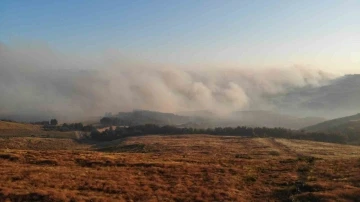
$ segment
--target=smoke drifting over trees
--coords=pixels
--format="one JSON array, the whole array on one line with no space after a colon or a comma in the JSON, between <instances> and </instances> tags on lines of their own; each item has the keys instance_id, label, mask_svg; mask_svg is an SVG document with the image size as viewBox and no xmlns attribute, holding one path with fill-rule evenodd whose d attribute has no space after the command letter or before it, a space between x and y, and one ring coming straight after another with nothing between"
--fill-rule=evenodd
<instances>
[{"instance_id":1,"label":"smoke drifting over trees","mask_svg":"<svg viewBox=\"0 0 360 202\"><path fill-rule=\"evenodd\" d=\"M224 115L235 110L258 109L272 109L271 103L267 101L268 96L284 93L292 89L307 86L319 86L336 77L334 74L319 70L315 70L296 66L288 68L276 68L257 70L240 68L236 69L187 69L167 67L160 67L127 61L123 63L121 59L111 58L115 60L97 59L62 55L44 47L17 47L0 44L0 115L23 115L29 117L58 117L66 119L100 115L107 111L129 111L135 109L155 110L165 112L173 112L199 110L208 110L220 115Z\"/></svg>"}]
</instances>

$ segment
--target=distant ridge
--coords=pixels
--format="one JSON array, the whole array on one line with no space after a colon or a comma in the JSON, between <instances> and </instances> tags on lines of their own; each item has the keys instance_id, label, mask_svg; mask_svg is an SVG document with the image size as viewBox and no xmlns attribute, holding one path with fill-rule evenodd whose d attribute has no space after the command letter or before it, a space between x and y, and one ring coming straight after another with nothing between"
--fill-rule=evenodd
<instances>
[{"instance_id":1,"label":"distant ridge","mask_svg":"<svg viewBox=\"0 0 360 202\"><path fill-rule=\"evenodd\" d=\"M358 114L341 118L339 118L327 121L311 126L303 128L303 130L314 132L339 133L342 134L348 137L347 143L348 141L352 144L360 144L360 113L358 113Z\"/></svg>"},{"instance_id":2,"label":"distant ridge","mask_svg":"<svg viewBox=\"0 0 360 202\"><path fill-rule=\"evenodd\" d=\"M303 128L304 130L315 131L321 131L336 130L334 129L340 130L342 127L347 126L350 124L356 125L354 124L357 124L357 126L360 122L360 113L358 113L358 114L350 116L334 119L323 122L318 124ZM359 124L359 128L360 130L360 126Z\"/></svg>"},{"instance_id":3,"label":"distant ridge","mask_svg":"<svg viewBox=\"0 0 360 202\"><path fill-rule=\"evenodd\" d=\"M132 125L150 124L169 125L173 125L184 124L189 122L196 121L194 117L184 116L179 115L171 113L166 113L154 111L144 110L134 110L131 112L120 112L116 115L113 117L116 117L122 120L126 123Z\"/></svg>"},{"instance_id":4,"label":"distant ridge","mask_svg":"<svg viewBox=\"0 0 360 202\"><path fill-rule=\"evenodd\" d=\"M11 135L23 135L36 134L41 132L41 127L38 125L27 124L15 122L4 121L0 121L0 136Z\"/></svg>"},{"instance_id":5,"label":"distant ridge","mask_svg":"<svg viewBox=\"0 0 360 202\"><path fill-rule=\"evenodd\" d=\"M272 111L260 110L252 110L250 111L237 111L232 114L233 119L238 121L243 124L249 126L281 127L293 129L299 129L311 125L325 121L327 119L320 117L305 117L303 118L280 113Z\"/></svg>"},{"instance_id":6,"label":"distant ridge","mask_svg":"<svg viewBox=\"0 0 360 202\"><path fill-rule=\"evenodd\" d=\"M331 81L326 85L317 87L306 87L293 90L282 95L277 95L272 98L274 106L278 107L278 110L298 115L311 116L318 116L332 119L341 116L346 116L355 112L360 112L360 107L359 103L360 97L360 74L354 74L352 75L346 75L335 79Z\"/></svg>"},{"instance_id":7,"label":"distant ridge","mask_svg":"<svg viewBox=\"0 0 360 202\"><path fill-rule=\"evenodd\" d=\"M120 112L112 117L114 118L118 118L121 123L125 125L138 125L147 124L170 125L174 125L182 127L206 128L211 127L235 127L240 126L263 127L278 127L294 129L299 129L311 125L325 121L326 119L319 117L308 117L302 118L270 111L252 110L254 111L237 111L227 116L219 116L207 111L202 111L184 112L183 115L179 115L171 113L164 113L155 111L141 110L135 110L131 112Z\"/></svg>"}]
</instances>

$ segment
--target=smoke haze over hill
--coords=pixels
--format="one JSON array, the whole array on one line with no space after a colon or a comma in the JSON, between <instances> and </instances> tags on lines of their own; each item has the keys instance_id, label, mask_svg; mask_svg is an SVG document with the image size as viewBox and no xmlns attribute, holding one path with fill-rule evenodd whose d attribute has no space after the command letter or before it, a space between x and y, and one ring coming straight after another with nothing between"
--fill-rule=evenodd
<instances>
[{"instance_id":1,"label":"smoke haze over hill","mask_svg":"<svg viewBox=\"0 0 360 202\"><path fill-rule=\"evenodd\" d=\"M190 69L152 64L148 65L132 60L111 56L96 59L92 57L85 59L79 56L69 56L54 52L49 48L38 46L8 46L0 43L0 116L20 115L24 117L37 118L57 116L66 119L80 118L88 116L102 115L105 111L130 111L134 109L142 109L169 112L207 110L219 115L225 115L233 111L255 109L271 110L276 108L268 101L267 97L288 92L294 89L304 87L320 87L339 75L325 71L296 66L285 68L269 68L258 70L247 68L212 68Z\"/></svg>"}]
</instances>

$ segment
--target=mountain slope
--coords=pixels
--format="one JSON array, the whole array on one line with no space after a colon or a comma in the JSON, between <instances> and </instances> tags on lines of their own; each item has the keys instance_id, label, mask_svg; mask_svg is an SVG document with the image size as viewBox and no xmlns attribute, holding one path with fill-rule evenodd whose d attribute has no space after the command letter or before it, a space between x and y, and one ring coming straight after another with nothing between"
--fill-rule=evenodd
<instances>
[{"instance_id":1,"label":"mountain slope","mask_svg":"<svg viewBox=\"0 0 360 202\"><path fill-rule=\"evenodd\" d=\"M330 133L341 133L347 136L348 138L348 142L355 144L360 143L360 113L355 115L346 117L339 118L327 121L311 126L303 128L304 130L309 131L329 132Z\"/></svg>"},{"instance_id":2,"label":"mountain slope","mask_svg":"<svg viewBox=\"0 0 360 202\"><path fill-rule=\"evenodd\" d=\"M21 123L4 121L0 121L0 132L1 136L3 134L27 134L38 133L41 131L41 127L39 125L25 124Z\"/></svg>"},{"instance_id":3,"label":"mountain slope","mask_svg":"<svg viewBox=\"0 0 360 202\"><path fill-rule=\"evenodd\" d=\"M311 126L303 128L306 130L313 131L327 131L332 130L339 129L346 126L351 126L358 127L360 130L360 124L359 126L360 120L360 113L357 114L352 116L350 116L344 117L330 120Z\"/></svg>"},{"instance_id":4,"label":"mountain slope","mask_svg":"<svg viewBox=\"0 0 360 202\"><path fill-rule=\"evenodd\" d=\"M359 99L360 101L360 75L347 75L331 81L328 85L317 87L308 87L297 89L282 95L277 95L271 98L273 104L277 107L279 111L289 112L305 116L337 117L348 115L360 110Z\"/></svg>"},{"instance_id":5,"label":"mountain slope","mask_svg":"<svg viewBox=\"0 0 360 202\"><path fill-rule=\"evenodd\" d=\"M234 127L238 126L267 127L278 127L294 129L298 129L325 121L326 119L318 117L309 117L301 118L297 117L270 111L252 110L254 111L237 111L228 116L216 116L215 114L205 113L202 111L187 112L188 116L182 116L170 113L164 113L152 111L140 110L135 110L132 112L120 112L115 117L119 118L123 124L128 125L156 124L161 125L176 125L182 127L207 128L211 127Z\"/></svg>"},{"instance_id":6,"label":"mountain slope","mask_svg":"<svg viewBox=\"0 0 360 202\"><path fill-rule=\"evenodd\" d=\"M196 122L200 121L204 119L196 116L183 116L175 114L169 113L164 113L155 111L141 110L135 110L131 112L119 112L115 117L121 119L124 123L132 125L150 124L169 125L175 125L182 124L190 122Z\"/></svg>"},{"instance_id":7,"label":"mountain slope","mask_svg":"<svg viewBox=\"0 0 360 202\"><path fill-rule=\"evenodd\" d=\"M50 131L44 131L40 125L36 125L23 123L4 121L0 121L0 138L3 137L29 137L31 136L36 137L67 138L74 138L76 137L75 132L69 131L71 132Z\"/></svg>"},{"instance_id":8,"label":"mountain slope","mask_svg":"<svg viewBox=\"0 0 360 202\"><path fill-rule=\"evenodd\" d=\"M294 129L298 129L325 121L326 119L319 117L306 117L302 118L294 116L279 113L271 111L264 111L260 110L256 111L240 111L234 112L232 116L234 120L237 120L238 124L243 125L251 126L268 127L280 127Z\"/></svg>"}]
</instances>

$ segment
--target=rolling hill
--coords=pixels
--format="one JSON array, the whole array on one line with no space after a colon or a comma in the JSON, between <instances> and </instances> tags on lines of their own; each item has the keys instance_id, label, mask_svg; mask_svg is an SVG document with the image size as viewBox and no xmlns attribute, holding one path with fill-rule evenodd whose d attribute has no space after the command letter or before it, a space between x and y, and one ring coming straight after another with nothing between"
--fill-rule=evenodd
<instances>
[{"instance_id":1,"label":"rolling hill","mask_svg":"<svg viewBox=\"0 0 360 202\"><path fill-rule=\"evenodd\" d=\"M330 120L318 124L303 128L304 130L309 131L329 132L334 133L341 133L348 136L350 142L356 143L360 143L360 113L357 114L352 116L349 116Z\"/></svg>"},{"instance_id":2,"label":"rolling hill","mask_svg":"<svg viewBox=\"0 0 360 202\"><path fill-rule=\"evenodd\" d=\"M330 81L327 85L316 87L307 87L296 89L281 95L276 95L271 98L270 99L280 112L287 112L293 114L305 116L316 116L332 118L342 116L346 116L360 110L359 99L360 101L360 77L359 73L354 75L346 75Z\"/></svg>"},{"instance_id":3,"label":"rolling hill","mask_svg":"<svg viewBox=\"0 0 360 202\"><path fill-rule=\"evenodd\" d=\"M351 125L360 129L360 124L359 126L360 120L360 113L357 114L352 116L350 116L344 117L330 120L311 126L303 128L306 130L313 131L323 131L336 130L340 129L345 126L349 126Z\"/></svg>"},{"instance_id":4,"label":"rolling hill","mask_svg":"<svg viewBox=\"0 0 360 202\"><path fill-rule=\"evenodd\" d=\"M27 135L34 135L42 132L41 126L37 125L20 123L16 122L2 121L0 121L0 135L7 135L11 136L16 135L16 136Z\"/></svg>"},{"instance_id":5,"label":"rolling hill","mask_svg":"<svg viewBox=\"0 0 360 202\"><path fill-rule=\"evenodd\" d=\"M138 125L147 124L170 125L174 125L182 127L207 128L218 127L235 127L239 126L264 127L278 127L294 129L298 129L325 121L326 119L319 117L306 117L302 118L294 116L279 113L272 111L255 110L251 111L237 111L227 116L218 116L210 112L201 111L185 112L181 113L182 115L152 111L140 110L135 110L131 112L121 112L114 116L112 116L118 118L126 125Z\"/></svg>"},{"instance_id":6,"label":"rolling hill","mask_svg":"<svg viewBox=\"0 0 360 202\"><path fill-rule=\"evenodd\" d=\"M0 121L0 138L3 137L41 137L62 138L76 138L75 132L70 132L50 131L44 131L40 125L29 124L25 123L14 122L4 121Z\"/></svg>"},{"instance_id":7,"label":"rolling hill","mask_svg":"<svg viewBox=\"0 0 360 202\"><path fill-rule=\"evenodd\" d=\"M241 125L261 127L279 127L293 129L298 129L325 121L326 119L319 117L306 117L302 118L294 116L279 113L271 111L263 111L260 110L256 111L237 111L232 114L232 119L237 121L232 125L236 127L236 123Z\"/></svg>"}]
</instances>

